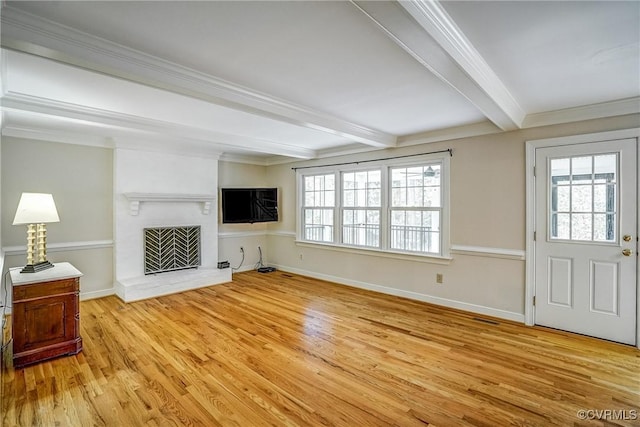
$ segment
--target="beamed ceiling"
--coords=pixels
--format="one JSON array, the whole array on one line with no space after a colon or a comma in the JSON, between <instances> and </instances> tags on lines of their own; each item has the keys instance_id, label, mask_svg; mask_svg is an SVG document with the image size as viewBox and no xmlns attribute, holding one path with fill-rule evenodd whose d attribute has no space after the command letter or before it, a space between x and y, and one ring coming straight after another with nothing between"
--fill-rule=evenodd
<instances>
[{"instance_id":1,"label":"beamed ceiling","mask_svg":"<svg viewBox=\"0 0 640 427\"><path fill-rule=\"evenodd\" d=\"M640 112L640 2L634 1L412 1L232 1L3 2L2 11L2 135L111 147L139 147L222 154L223 158L269 164L296 159L308 159L531 127Z\"/></svg>"}]
</instances>

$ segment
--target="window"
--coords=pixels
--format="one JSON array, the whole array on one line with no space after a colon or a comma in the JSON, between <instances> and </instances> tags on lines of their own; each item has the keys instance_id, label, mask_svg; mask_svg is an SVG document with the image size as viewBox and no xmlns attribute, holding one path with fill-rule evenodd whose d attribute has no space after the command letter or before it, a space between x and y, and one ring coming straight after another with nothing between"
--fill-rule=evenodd
<instances>
[{"instance_id":1,"label":"window","mask_svg":"<svg viewBox=\"0 0 640 427\"><path fill-rule=\"evenodd\" d=\"M602 154L599 155L550 159L551 208L550 213L550 239L555 240L569 240L587 242L616 242L616 221L617 177L618 158L617 154Z\"/></svg>"},{"instance_id":2,"label":"window","mask_svg":"<svg viewBox=\"0 0 640 427\"><path fill-rule=\"evenodd\" d=\"M426 156L411 160L401 159L373 162L366 169L356 164L331 167L319 167L298 172L300 211L298 241L315 242L330 245L388 252L435 256L448 256L448 174L449 156Z\"/></svg>"},{"instance_id":3,"label":"window","mask_svg":"<svg viewBox=\"0 0 640 427\"><path fill-rule=\"evenodd\" d=\"M343 244L374 247L380 247L381 175L381 170L369 170L371 171L347 172L342 174L342 240Z\"/></svg>"},{"instance_id":4,"label":"window","mask_svg":"<svg viewBox=\"0 0 640 427\"><path fill-rule=\"evenodd\" d=\"M334 238L335 184L335 174L322 174L324 175L304 176L304 203L303 207L304 227L304 240L323 242L332 242Z\"/></svg>"},{"instance_id":5,"label":"window","mask_svg":"<svg viewBox=\"0 0 640 427\"><path fill-rule=\"evenodd\" d=\"M425 165L427 166L391 168L391 249L439 254L440 250L440 237L441 191L440 181L441 165Z\"/></svg>"}]
</instances>

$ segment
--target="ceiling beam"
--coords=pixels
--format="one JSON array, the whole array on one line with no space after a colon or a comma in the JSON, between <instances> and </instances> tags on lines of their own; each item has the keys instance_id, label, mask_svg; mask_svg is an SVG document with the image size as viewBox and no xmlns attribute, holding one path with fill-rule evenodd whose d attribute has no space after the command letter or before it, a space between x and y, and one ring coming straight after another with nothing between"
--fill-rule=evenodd
<instances>
[{"instance_id":1,"label":"ceiling beam","mask_svg":"<svg viewBox=\"0 0 640 427\"><path fill-rule=\"evenodd\" d=\"M395 2L362 1L352 0L353 4L367 16L396 43L432 73L464 96L472 103L491 121L502 130L513 130L521 127L525 116L524 112L502 82L440 4L436 1L422 0L412 0Z\"/></svg>"},{"instance_id":2,"label":"ceiling beam","mask_svg":"<svg viewBox=\"0 0 640 427\"><path fill-rule=\"evenodd\" d=\"M370 128L294 103L164 60L53 22L8 6L3 6L1 17L2 36L0 40L2 47L35 55L165 90L192 97L216 104L298 126L318 130L378 148L392 147L396 146L396 136Z\"/></svg>"},{"instance_id":3,"label":"ceiling beam","mask_svg":"<svg viewBox=\"0 0 640 427\"><path fill-rule=\"evenodd\" d=\"M66 103L27 95L7 93L0 101L0 107L3 112L23 114L30 114L38 116L64 118L85 126L91 134L106 137L141 134L152 135L163 140L182 141L188 141L222 147L227 146L239 148L258 153L287 156L302 159L309 159L317 157L315 150L254 138L229 134L151 119L73 104Z\"/></svg>"}]
</instances>

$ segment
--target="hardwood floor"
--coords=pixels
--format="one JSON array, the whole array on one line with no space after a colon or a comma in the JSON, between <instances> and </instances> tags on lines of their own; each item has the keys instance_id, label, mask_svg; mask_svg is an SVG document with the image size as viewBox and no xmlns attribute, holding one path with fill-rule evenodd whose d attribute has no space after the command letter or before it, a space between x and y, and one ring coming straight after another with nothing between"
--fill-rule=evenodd
<instances>
[{"instance_id":1,"label":"hardwood floor","mask_svg":"<svg viewBox=\"0 0 640 427\"><path fill-rule=\"evenodd\" d=\"M640 351L630 347L561 332L480 317L419 302L369 292L280 272L267 274L249 273L235 274L233 283L127 304L113 297L81 302L81 331L85 348L79 355L61 358L17 370L5 368L2 387L2 425L85 426L196 426L330 425L351 426L501 426L640 425L640 405ZM585 415L609 421L580 420L579 410L592 410Z\"/></svg>"}]
</instances>

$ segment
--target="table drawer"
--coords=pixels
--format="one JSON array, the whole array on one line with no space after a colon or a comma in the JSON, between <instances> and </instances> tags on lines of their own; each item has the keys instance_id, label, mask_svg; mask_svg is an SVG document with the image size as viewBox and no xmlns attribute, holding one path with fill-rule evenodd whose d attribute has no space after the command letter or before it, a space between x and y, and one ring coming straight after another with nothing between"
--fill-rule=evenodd
<instances>
[{"instance_id":1,"label":"table drawer","mask_svg":"<svg viewBox=\"0 0 640 427\"><path fill-rule=\"evenodd\" d=\"M60 294L70 293L79 291L79 278L71 278L69 279L65 279L53 281L15 286L13 288L13 301L14 303L29 299L53 296Z\"/></svg>"}]
</instances>

